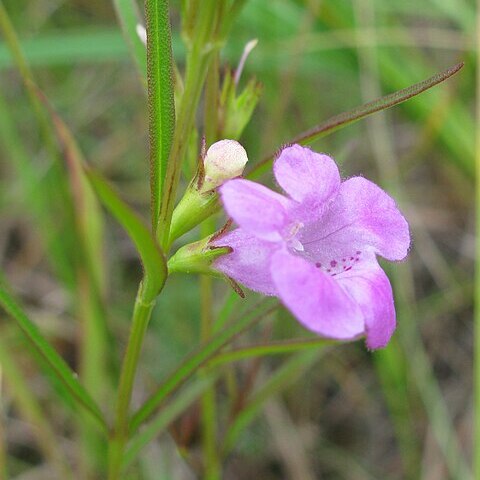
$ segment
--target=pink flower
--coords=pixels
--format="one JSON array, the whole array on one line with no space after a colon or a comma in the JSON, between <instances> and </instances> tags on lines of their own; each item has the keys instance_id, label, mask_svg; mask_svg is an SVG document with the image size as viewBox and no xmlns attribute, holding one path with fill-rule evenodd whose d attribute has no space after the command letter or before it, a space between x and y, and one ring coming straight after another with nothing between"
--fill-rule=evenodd
<instances>
[{"instance_id":1,"label":"pink flower","mask_svg":"<svg viewBox=\"0 0 480 480\"><path fill-rule=\"evenodd\" d=\"M392 336L396 323L392 291L388 278L377 262L377 254L393 262L406 257L410 243L409 226L397 208L394 200L375 184L361 177L354 177L342 182L335 162L328 156L294 144L282 150L274 165L274 177L287 195L281 195L259 184L243 179L234 179L226 182L219 190L226 211L240 227L217 240L215 244L231 246L233 252L216 260L214 267L254 291L277 296L306 329L329 338L344 340L366 336L367 346L372 349L383 348Z\"/></svg>"}]
</instances>

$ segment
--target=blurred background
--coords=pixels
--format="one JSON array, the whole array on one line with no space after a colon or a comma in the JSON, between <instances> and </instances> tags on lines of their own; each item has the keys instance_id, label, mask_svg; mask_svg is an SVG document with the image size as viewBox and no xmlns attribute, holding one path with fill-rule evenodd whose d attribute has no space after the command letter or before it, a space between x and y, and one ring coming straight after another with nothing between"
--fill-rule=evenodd
<instances>
[{"instance_id":1,"label":"blurred background","mask_svg":"<svg viewBox=\"0 0 480 480\"><path fill-rule=\"evenodd\" d=\"M226 464L225 479L466 479L470 477L473 410L472 402L474 218L474 167L475 3L467 0L248 0L222 52L222 61L235 69L246 42L256 37L259 42L247 61L242 82L253 76L264 86L261 100L242 139L252 165L302 131L344 110L420 81L462 60L466 63L462 71L447 82L402 105L348 127L314 143L314 149L329 153L340 163L343 176L361 174L386 188L397 200L410 223L413 239L411 254L405 264L385 265L395 289L399 329L388 348L371 354L361 342L310 352L272 386L267 400L260 401ZM146 93L121 32L111 0L3 0L39 86L74 133L87 161L112 181L127 201L147 220L149 200ZM0 257L2 273L37 323L74 368L82 333L76 313L75 242L68 188L51 157L57 145L46 145L6 45L0 45ZM0 410L0 463L8 466L9 478L33 479L54 478L41 418L49 422L62 452L76 462L72 410L53 401L51 387L16 326L1 312L0 361L3 365ZM136 404L199 342L199 291L196 277L174 276L169 280L152 318L134 398ZM105 257L111 356L116 362L125 346L131 310L141 270L133 247L118 225L105 214ZM162 435L147 449L132 479L192 478L188 467L174 451L170 435ZM238 364L235 372L240 387L261 398L262 386L280 367L285 357ZM308 336L283 310L249 336L263 335L275 339ZM172 1L172 22L175 59L182 70L184 51L179 33L179 2ZM217 310L230 295L228 287L218 281ZM186 443L195 452L195 435ZM246 302L259 300L250 292Z\"/></svg>"}]
</instances>

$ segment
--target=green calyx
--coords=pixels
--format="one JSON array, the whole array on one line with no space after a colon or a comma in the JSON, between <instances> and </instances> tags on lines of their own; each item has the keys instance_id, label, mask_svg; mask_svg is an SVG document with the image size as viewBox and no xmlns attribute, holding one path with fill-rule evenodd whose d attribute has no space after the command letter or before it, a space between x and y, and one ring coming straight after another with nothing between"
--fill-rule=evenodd
<instances>
[{"instance_id":1,"label":"green calyx","mask_svg":"<svg viewBox=\"0 0 480 480\"><path fill-rule=\"evenodd\" d=\"M169 239L169 246L178 238L191 230L218 210L219 206L219 199L218 194L215 190L207 191L203 191L197 187L197 177L192 180L185 193L185 194L176 207L173 213Z\"/></svg>"},{"instance_id":2,"label":"green calyx","mask_svg":"<svg viewBox=\"0 0 480 480\"><path fill-rule=\"evenodd\" d=\"M231 247L225 246L215 246L210 243L217 235L213 235L201 240L181 247L168 261L168 267L169 273L199 273L206 274L218 277L223 277L223 275L212 268L212 262L221 256L232 252Z\"/></svg>"}]
</instances>

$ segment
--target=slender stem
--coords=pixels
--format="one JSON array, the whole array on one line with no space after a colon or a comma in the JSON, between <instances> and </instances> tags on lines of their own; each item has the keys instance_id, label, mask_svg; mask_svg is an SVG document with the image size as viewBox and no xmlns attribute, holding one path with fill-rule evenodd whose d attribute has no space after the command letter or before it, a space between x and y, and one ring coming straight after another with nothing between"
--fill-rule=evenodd
<instances>
[{"instance_id":1,"label":"slender stem","mask_svg":"<svg viewBox=\"0 0 480 480\"><path fill-rule=\"evenodd\" d=\"M221 477L221 468L217 445L217 422L216 399L216 394L215 383L207 389L201 400L202 445L203 449L204 471L206 480L219 480ZM213 313L212 308L213 298L212 279L203 274L200 278L201 310L201 339L205 342L209 340L212 332L212 325ZM208 371L205 368L200 373L202 377L208 375Z\"/></svg>"},{"instance_id":2,"label":"slender stem","mask_svg":"<svg viewBox=\"0 0 480 480\"><path fill-rule=\"evenodd\" d=\"M109 450L109 467L108 480L116 480L120 478L122 462L126 443L128 440L129 430L128 426L129 418L129 410L133 386L139 358L144 338L155 302L155 300L150 298L145 298L143 284L141 282L135 303L130 334L121 372L119 388L117 399L115 423L113 432L110 439Z\"/></svg>"}]
</instances>

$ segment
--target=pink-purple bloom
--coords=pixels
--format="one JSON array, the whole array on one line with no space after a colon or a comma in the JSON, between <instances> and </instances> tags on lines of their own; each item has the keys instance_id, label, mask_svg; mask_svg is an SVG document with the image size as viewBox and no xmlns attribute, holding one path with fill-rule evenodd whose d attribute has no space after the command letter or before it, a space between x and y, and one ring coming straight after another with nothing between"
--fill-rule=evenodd
<instances>
[{"instance_id":1,"label":"pink-purple bloom","mask_svg":"<svg viewBox=\"0 0 480 480\"><path fill-rule=\"evenodd\" d=\"M223 184L220 193L226 211L240 227L217 240L215 244L231 246L233 252L217 259L214 267L252 290L278 297L305 328L325 337L342 340L354 339L365 335L367 346L372 349L381 348L387 344L396 326L394 303L390 282L377 261L377 254L391 261L401 260L407 256L410 243L408 224L391 197L375 184L362 177L352 177L342 182L335 162L328 156L295 144L283 149L274 164L274 176L286 195L279 194L259 184L243 179L233 179Z\"/></svg>"}]
</instances>

